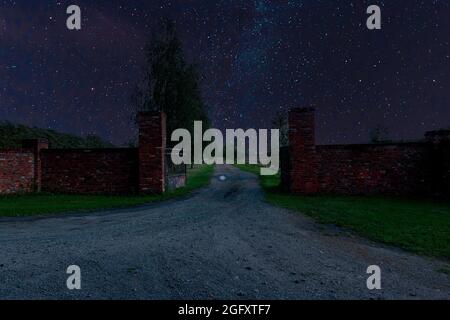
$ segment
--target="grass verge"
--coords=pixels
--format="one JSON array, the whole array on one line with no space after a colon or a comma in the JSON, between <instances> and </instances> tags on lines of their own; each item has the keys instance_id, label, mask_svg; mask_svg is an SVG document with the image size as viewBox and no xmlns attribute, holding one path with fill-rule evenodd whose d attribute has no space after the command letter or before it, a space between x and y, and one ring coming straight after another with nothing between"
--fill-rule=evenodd
<instances>
[{"instance_id":1,"label":"grass verge","mask_svg":"<svg viewBox=\"0 0 450 320\"><path fill-rule=\"evenodd\" d=\"M303 213L314 218L320 223L331 224L351 229L362 235L374 240L400 247L417 253L450 259L450 204L423 200L389 197L339 196L298 196L282 193L277 189L280 181L279 176L271 176L267 177L261 176L261 184L266 192L267 201L272 204ZM259 168L255 166L237 166L242 170L259 174Z\"/></svg>"},{"instance_id":2,"label":"grass verge","mask_svg":"<svg viewBox=\"0 0 450 320\"><path fill-rule=\"evenodd\" d=\"M208 185L214 170L213 166L200 166L188 170L188 181L186 186L177 190L160 195L140 196L112 196L90 195L63 195L39 194L4 196L0 196L0 216L26 216L70 212L79 212L128 207L142 205L147 203L165 200L186 195L198 188Z\"/></svg>"}]
</instances>

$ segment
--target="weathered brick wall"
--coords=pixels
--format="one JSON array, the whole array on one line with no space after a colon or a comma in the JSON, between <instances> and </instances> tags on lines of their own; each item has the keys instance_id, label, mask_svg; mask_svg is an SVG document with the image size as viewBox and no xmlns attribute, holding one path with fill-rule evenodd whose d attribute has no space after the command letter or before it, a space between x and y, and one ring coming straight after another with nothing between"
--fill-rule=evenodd
<instances>
[{"instance_id":1,"label":"weathered brick wall","mask_svg":"<svg viewBox=\"0 0 450 320\"><path fill-rule=\"evenodd\" d=\"M46 192L59 193L98 194L127 194L136 192L138 185L138 156L137 149L97 149L75 150L65 150L49 149L41 152L42 172L42 191Z\"/></svg>"},{"instance_id":2,"label":"weathered brick wall","mask_svg":"<svg viewBox=\"0 0 450 320\"><path fill-rule=\"evenodd\" d=\"M90 194L121 194L140 193L147 194L164 192L166 187L165 155L166 151L166 118L164 113L152 112L139 113L139 148L135 149L72 149L66 150L48 149L48 141L41 139L27 140L23 141L23 149L17 150L0 150L0 194L26 192L40 192ZM180 176L174 181L167 181L174 188L184 185L186 180L186 176Z\"/></svg>"},{"instance_id":3,"label":"weathered brick wall","mask_svg":"<svg viewBox=\"0 0 450 320\"><path fill-rule=\"evenodd\" d=\"M166 138L166 117L164 113L156 112L143 112L138 115L139 129L139 192L144 194L163 193L166 188L165 174Z\"/></svg>"},{"instance_id":4,"label":"weathered brick wall","mask_svg":"<svg viewBox=\"0 0 450 320\"><path fill-rule=\"evenodd\" d=\"M282 184L293 193L302 194L330 193L341 194L385 194L408 195L414 194L450 197L450 131L446 130L427 133L427 139L416 143L403 143L356 145L316 146L314 139L314 109L296 109L290 112L290 138L289 157L284 157L289 163L282 163L282 169L289 172L282 172Z\"/></svg>"},{"instance_id":5,"label":"weathered brick wall","mask_svg":"<svg viewBox=\"0 0 450 320\"><path fill-rule=\"evenodd\" d=\"M426 147L424 143L411 144L369 145L320 146L316 147L319 165L318 169L319 190L323 193L358 194L412 194L424 192L426 175L424 169L426 153Z\"/></svg>"},{"instance_id":6,"label":"weathered brick wall","mask_svg":"<svg viewBox=\"0 0 450 320\"><path fill-rule=\"evenodd\" d=\"M24 150L0 150L0 194L24 193L33 191L34 189L35 176L34 157L34 153L30 150L22 149Z\"/></svg>"},{"instance_id":7,"label":"weathered brick wall","mask_svg":"<svg viewBox=\"0 0 450 320\"><path fill-rule=\"evenodd\" d=\"M317 167L318 165L315 144L315 114L314 109L307 108L303 109L296 109L290 112L289 119L289 137L290 145L289 149L290 167L290 190L295 193L308 194L313 194L318 192L319 186L317 176Z\"/></svg>"}]
</instances>

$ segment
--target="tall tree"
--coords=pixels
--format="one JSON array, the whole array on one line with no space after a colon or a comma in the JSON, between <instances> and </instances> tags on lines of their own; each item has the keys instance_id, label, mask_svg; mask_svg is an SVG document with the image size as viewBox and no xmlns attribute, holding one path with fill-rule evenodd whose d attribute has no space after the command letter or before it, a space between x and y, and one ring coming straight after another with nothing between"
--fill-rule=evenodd
<instances>
[{"instance_id":1,"label":"tall tree","mask_svg":"<svg viewBox=\"0 0 450 320\"><path fill-rule=\"evenodd\" d=\"M167 115L167 130L169 136L175 129L184 128L193 131L194 121L203 121L205 127L209 126L209 122L205 105L202 99L200 84L200 78L195 66L186 62L182 48L182 44L177 35L174 24L168 20L163 20L161 26L161 31L153 36L146 47L146 59L147 61L144 80L137 89L137 93L135 97L138 110L155 111L164 111Z\"/></svg>"}]
</instances>

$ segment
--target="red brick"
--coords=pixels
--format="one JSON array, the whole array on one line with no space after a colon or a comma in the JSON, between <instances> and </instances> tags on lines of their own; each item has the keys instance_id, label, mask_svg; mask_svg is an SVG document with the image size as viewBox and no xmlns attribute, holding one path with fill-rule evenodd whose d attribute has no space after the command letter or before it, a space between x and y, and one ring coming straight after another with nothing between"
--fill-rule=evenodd
<instances>
[{"instance_id":1,"label":"red brick","mask_svg":"<svg viewBox=\"0 0 450 320\"><path fill-rule=\"evenodd\" d=\"M450 129L427 133L426 140L414 143L400 143L378 144L316 146L315 141L315 122L313 109L295 109L289 114L290 138L289 154L282 156L282 182L285 188L296 194L314 194L318 193L337 194L367 194L426 195L450 197Z\"/></svg>"},{"instance_id":2,"label":"red brick","mask_svg":"<svg viewBox=\"0 0 450 320\"><path fill-rule=\"evenodd\" d=\"M0 194L41 191L56 193L98 194L127 194L139 192L147 194L152 193L161 193L165 191L166 118L163 113L140 113L139 118L140 131L139 138L139 148L89 149L48 149L48 142L44 140L27 140L23 142L23 149L13 150L0 150Z\"/></svg>"},{"instance_id":3,"label":"red brick","mask_svg":"<svg viewBox=\"0 0 450 320\"><path fill-rule=\"evenodd\" d=\"M139 192L144 194L161 193L165 192L165 165L166 143L166 116L164 113L156 112L142 112L138 115L139 131Z\"/></svg>"}]
</instances>

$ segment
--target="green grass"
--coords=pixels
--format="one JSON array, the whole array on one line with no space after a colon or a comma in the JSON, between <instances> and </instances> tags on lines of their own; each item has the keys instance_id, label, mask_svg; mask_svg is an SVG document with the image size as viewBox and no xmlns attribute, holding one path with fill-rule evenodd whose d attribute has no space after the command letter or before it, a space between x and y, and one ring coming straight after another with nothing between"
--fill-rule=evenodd
<instances>
[{"instance_id":1,"label":"green grass","mask_svg":"<svg viewBox=\"0 0 450 320\"><path fill-rule=\"evenodd\" d=\"M269 194L278 192L280 183L280 175L268 176L261 176L260 173L260 167L256 165L251 165L248 164L244 165L237 165L235 166L241 170L248 172L253 173L259 176L261 184L264 190Z\"/></svg>"},{"instance_id":2,"label":"green grass","mask_svg":"<svg viewBox=\"0 0 450 320\"><path fill-rule=\"evenodd\" d=\"M193 169L188 169L188 181L186 187L178 189L172 192L168 192L163 195L137 196L117 196L83 195L62 195L38 194L7 196L0 197L0 216L27 216L71 212L86 212L105 209L131 207L141 205L152 202L166 200L186 195L198 188L208 185L214 170L213 166L200 166Z\"/></svg>"},{"instance_id":3,"label":"green grass","mask_svg":"<svg viewBox=\"0 0 450 320\"><path fill-rule=\"evenodd\" d=\"M261 177L261 183L266 193L267 200L272 204L300 212L315 218L319 223L332 224L351 229L362 235L374 240L393 245L418 253L450 259L450 204L423 200L388 197L340 196L296 196L282 193L278 190L279 176ZM252 166L238 166L240 169L259 174L259 168Z\"/></svg>"}]
</instances>

